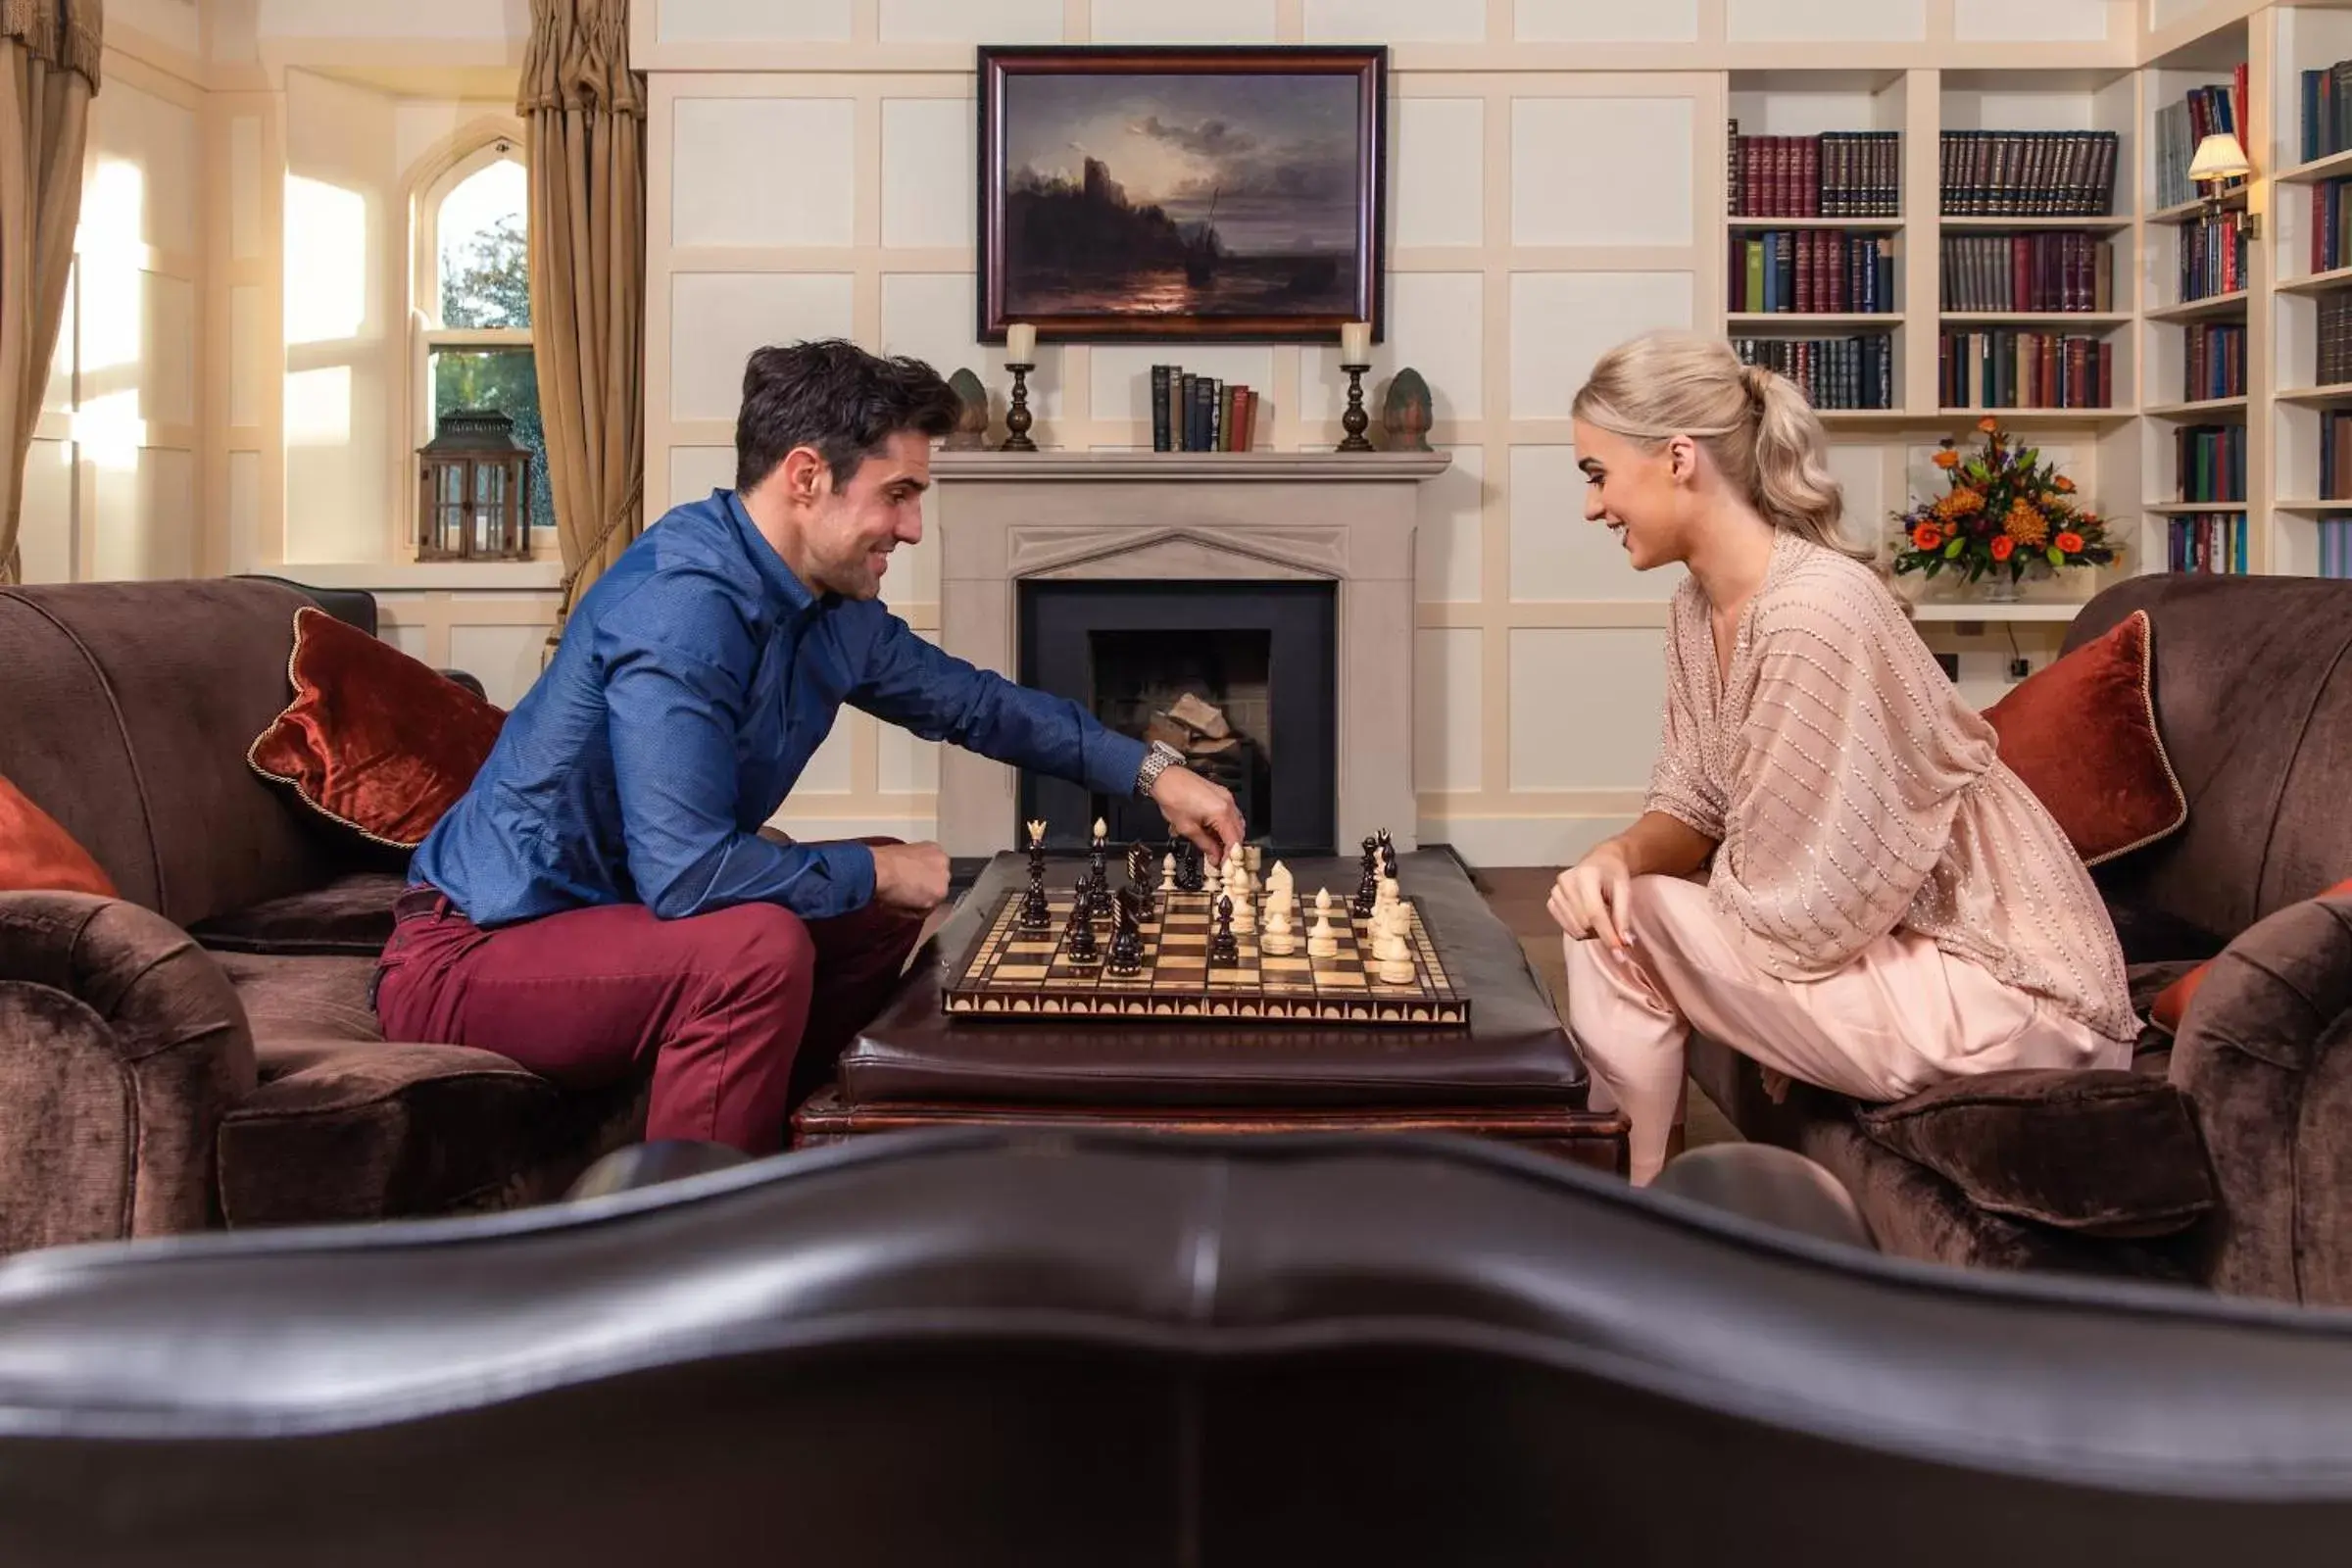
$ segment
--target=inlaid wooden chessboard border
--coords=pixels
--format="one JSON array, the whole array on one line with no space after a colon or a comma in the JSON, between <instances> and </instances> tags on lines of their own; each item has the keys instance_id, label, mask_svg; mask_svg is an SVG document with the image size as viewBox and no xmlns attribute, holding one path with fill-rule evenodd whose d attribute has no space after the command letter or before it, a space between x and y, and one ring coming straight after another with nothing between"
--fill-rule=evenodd
<instances>
[{"instance_id":1,"label":"inlaid wooden chessboard border","mask_svg":"<svg viewBox=\"0 0 2352 1568\"><path fill-rule=\"evenodd\" d=\"M1034 1020L1044 1018L1325 1024L1427 1028L1468 1026L1471 1003L1456 988L1409 895L1404 900L1415 979L1396 985L1378 979L1363 922L1348 917L1343 902L1332 919L1341 950L1335 958L1310 958L1305 950L1313 916L1293 898L1294 955L1264 955L1254 933L1236 933L1239 962L1211 968L1206 954L1213 927L1209 894L1175 894L1142 928L1146 959L1141 973L1124 978L1107 972L1112 923L1097 921L1099 962L1091 966L1071 965L1063 950L1072 894L1052 893L1050 930L1033 936L1014 929L1021 895L1017 888L998 896L981 932L964 956L951 966L942 994L943 1011L956 1018Z\"/></svg>"}]
</instances>

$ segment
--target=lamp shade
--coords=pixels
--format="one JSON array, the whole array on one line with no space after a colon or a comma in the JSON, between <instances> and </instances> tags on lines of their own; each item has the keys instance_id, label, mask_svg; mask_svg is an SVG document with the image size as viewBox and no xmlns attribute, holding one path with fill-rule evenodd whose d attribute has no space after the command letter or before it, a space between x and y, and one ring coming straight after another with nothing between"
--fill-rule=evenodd
<instances>
[{"instance_id":1,"label":"lamp shade","mask_svg":"<svg viewBox=\"0 0 2352 1568\"><path fill-rule=\"evenodd\" d=\"M2249 175L2254 172L2238 137L2232 132L2223 131L2209 134L2202 138L2188 171L2189 178L2195 182L2209 182Z\"/></svg>"}]
</instances>

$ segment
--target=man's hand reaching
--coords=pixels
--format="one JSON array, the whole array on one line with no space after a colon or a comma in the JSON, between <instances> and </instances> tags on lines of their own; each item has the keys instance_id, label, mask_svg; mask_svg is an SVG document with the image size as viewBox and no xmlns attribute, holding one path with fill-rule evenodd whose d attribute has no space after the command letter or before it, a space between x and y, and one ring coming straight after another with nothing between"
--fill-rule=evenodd
<instances>
[{"instance_id":1,"label":"man's hand reaching","mask_svg":"<svg viewBox=\"0 0 2352 1568\"><path fill-rule=\"evenodd\" d=\"M1168 766L1152 785L1151 796L1173 830L1200 848L1212 865L1221 864L1226 854L1242 844L1246 827L1234 797L1220 785L1179 766Z\"/></svg>"},{"instance_id":2,"label":"man's hand reaching","mask_svg":"<svg viewBox=\"0 0 2352 1568\"><path fill-rule=\"evenodd\" d=\"M875 900L886 907L910 916L925 916L946 900L950 874L949 860L941 846L932 841L914 844L876 846L872 851L875 873Z\"/></svg>"}]
</instances>

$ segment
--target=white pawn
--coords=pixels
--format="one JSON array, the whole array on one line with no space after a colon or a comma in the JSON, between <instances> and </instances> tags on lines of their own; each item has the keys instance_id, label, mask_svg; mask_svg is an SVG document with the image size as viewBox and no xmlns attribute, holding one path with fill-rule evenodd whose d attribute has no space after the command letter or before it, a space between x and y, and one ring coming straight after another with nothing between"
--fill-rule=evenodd
<instances>
[{"instance_id":1,"label":"white pawn","mask_svg":"<svg viewBox=\"0 0 2352 1568\"><path fill-rule=\"evenodd\" d=\"M1275 904L1267 909L1259 945L1265 953L1277 956L1287 956L1295 951L1296 945L1287 905Z\"/></svg>"},{"instance_id":2,"label":"white pawn","mask_svg":"<svg viewBox=\"0 0 2352 1568\"><path fill-rule=\"evenodd\" d=\"M1317 919L1309 933L1307 950L1310 956L1327 958L1338 956L1338 943L1336 933L1330 921L1331 898L1328 889L1318 891L1316 902Z\"/></svg>"},{"instance_id":3,"label":"white pawn","mask_svg":"<svg viewBox=\"0 0 2352 1568\"><path fill-rule=\"evenodd\" d=\"M1175 869L1175 858L1172 853L1163 856L1160 880L1157 891L1163 895L1173 894L1176 890Z\"/></svg>"}]
</instances>

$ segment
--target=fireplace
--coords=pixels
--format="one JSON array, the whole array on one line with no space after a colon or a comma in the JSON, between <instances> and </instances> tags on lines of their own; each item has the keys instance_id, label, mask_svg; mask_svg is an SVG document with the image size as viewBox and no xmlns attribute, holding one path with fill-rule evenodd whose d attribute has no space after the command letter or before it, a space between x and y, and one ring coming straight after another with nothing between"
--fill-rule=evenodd
<instances>
[{"instance_id":1,"label":"fireplace","mask_svg":"<svg viewBox=\"0 0 2352 1568\"><path fill-rule=\"evenodd\" d=\"M1035 679L1096 707L1095 670L1127 671L1106 714L1123 729L1183 678L1222 683L1240 702L1215 705L1264 758L1263 773L1248 775L1265 801L1250 814L1252 832L1271 824L1278 845L1352 845L1368 832L1390 829L1400 851L1413 848L1418 827L1413 769L1414 532L1419 485L1446 470L1446 453L938 451L932 512L939 547L938 642L950 653L981 666ZM955 859L977 859L1012 849L1022 817L1045 815L1063 842L1092 823L1097 804L1075 790L1060 805L1036 797L1016 769L951 746L940 757L937 838ZM1097 617L1077 653L1041 657L1023 641L1059 591L1119 593L1111 617ZM1284 646L1307 601L1320 603L1322 675L1295 675ZM1135 802L1144 813L1146 840L1163 834L1155 808ZM1315 716L1294 716L1288 704L1312 696ZM1261 662L1266 713L1250 707ZM1323 757L1301 778L1300 750ZM1227 622L1197 618L1221 601ZM1292 791L1312 792L1315 806L1289 804ZM1107 826L1124 803L1099 802ZM1179 661L1155 669L1144 656Z\"/></svg>"},{"instance_id":2,"label":"fireplace","mask_svg":"<svg viewBox=\"0 0 2352 1568\"><path fill-rule=\"evenodd\" d=\"M1329 581L1260 580L1184 581L1033 580L1020 583L1018 612L1019 680L1077 702L1111 728L1141 739L1163 738L1187 753L1190 765L1233 790L1251 837L1282 857L1332 855L1336 814L1336 585ZM1103 797L1061 779L1023 771L1018 786L1016 822L1043 818L1054 849L1083 849L1098 815L1105 821L1111 843L1161 842L1167 830L1154 805L1132 797Z\"/></svg>"}]
</instances>

